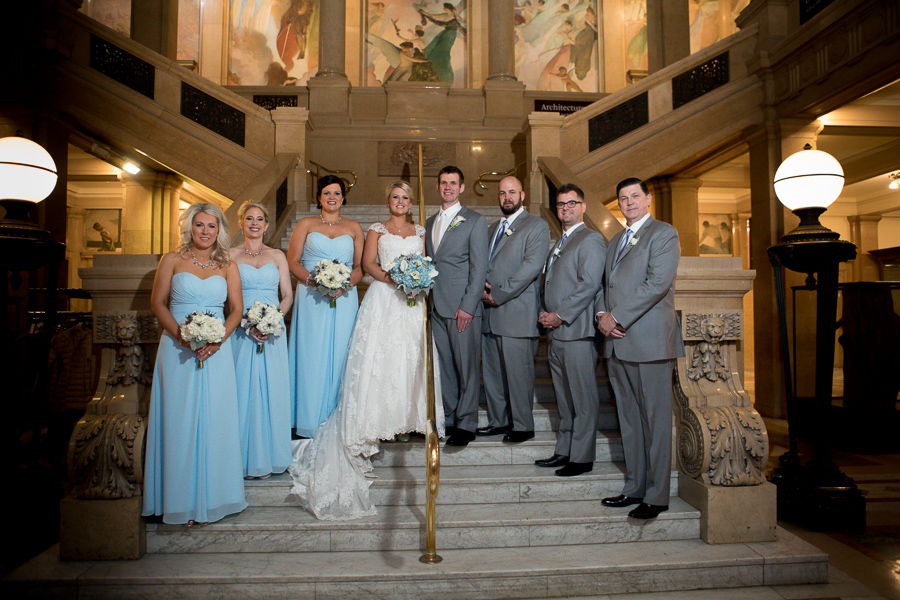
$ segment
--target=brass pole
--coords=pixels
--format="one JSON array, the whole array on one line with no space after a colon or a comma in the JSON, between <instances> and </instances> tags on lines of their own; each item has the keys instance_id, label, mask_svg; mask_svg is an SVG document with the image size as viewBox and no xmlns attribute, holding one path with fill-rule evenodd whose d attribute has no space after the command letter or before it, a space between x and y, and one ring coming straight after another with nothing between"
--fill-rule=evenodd
<instances>
[{"instance_id":1,"label":"brass pole","mask_svg":"<svg viewBox=\"0 0 900 600\"><path fill-rule=\"evenodd\" d=\"M439 484L440 460L440 449L435 420L435 400L431 321L427 295L423 303L424 317L423 340L426 374L426 401L428 418L426 432L426 495L426 550L419 560L427 564L435 564L442 561L442 557L436 553L436 500ZM424 227L426 218L425 211L423 172L422 145L418 144L418 185L419 207L419 224Z\"/></svg>"}]
</instances>

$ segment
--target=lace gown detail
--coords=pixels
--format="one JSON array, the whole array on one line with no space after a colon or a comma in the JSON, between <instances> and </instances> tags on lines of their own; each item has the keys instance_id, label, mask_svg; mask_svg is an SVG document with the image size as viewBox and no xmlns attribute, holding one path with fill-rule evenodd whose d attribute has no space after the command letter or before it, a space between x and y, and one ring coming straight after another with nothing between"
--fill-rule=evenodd
<instances>
[{"instance_id":1,"label":"lace gown detail","mask_svg":"<svg viewBox=\"0 0 900 600\"><path fill-rule=\"evenodd\" d=\"M409 308L405 294L391 284L374 281L368 289L360 306L352 336L337 408L311 439L294 441L294 461L289 470L294 481L292 493L299 496L303 505L319 519L332 520L354 519L377 513L368 494L371 481L365 475L373 469L369 458L379 451L379 440L391 439L398 433L425 432L427 419L424 355L421 348L424 324L423 303ZM424 228L416 227L417 235L406 238L391 234L379 222L368 231L381 234L378 244L378 262L384 266L403 254L422 253ZM444 423L442 403L436 402L436 423L442 436ZM435 396L441 398L439 386Z\"/></svg>"}]
</instances>

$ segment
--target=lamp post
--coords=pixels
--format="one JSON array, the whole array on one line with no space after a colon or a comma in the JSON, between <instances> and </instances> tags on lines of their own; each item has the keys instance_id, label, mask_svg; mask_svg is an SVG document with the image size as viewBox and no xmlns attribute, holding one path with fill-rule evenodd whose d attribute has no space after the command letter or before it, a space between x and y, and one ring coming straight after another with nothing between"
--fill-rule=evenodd
<instances>
[{"instance_id":1,"label":"lamp post","mask_svg":"<svg viewBox=\"0 0 900 600\"><path fill-rule=\"evenodd\" d=\"M832 398L833 362L839 264L856 258L856 247L820 223L819 218L838 197L843 187L843 171L837 160L827 153L812 149L807 143L804 149L788 157L777 170L774 181L775 192L782 203L801 219L800 225L767 250L774 272L783 359L790 448L780 459L780 465L772 479L778 487L778 510L780 518L802 521L813 529L827 529L865 526L865 502L852 479L842 473L830 456L830 434L828 420ZM783 268L807 274L807 287L817 290L815 386L815 398L812 408L813 458L805 466L800 463L795 430L797 418L795 400L793 396L787 330Z\"/></svg>"},{"instance_id":2,"label":"lamp post","mask_svg":"<svg viewBox=\"0 0 900 600\"><path fill-rule=\"evenodd\" d=\"M26 394L30 383L23 374L26 360L28 355L37 356L45 362L56 318L56 293L59 265L63 257L65 245L50 238L50 234L30 219L29 212L52 192L56 185L58 177L54 161L46 150L32 141L18 135L0 139L0 205L7 211L0 223L0 262L7 276L0 292L0 302L7 314L3 338L0 342L2 348L3 380L13 389L18 384L22 395ZM14 347L18 318L12 328L8 308L10 304L9 289L17 290L22 284L21 272L34 270L49 264L45 316L45 330L29 353L19 352ZM31 406L29 411L34 421L32 425L35 431L33 442L38 439L40 424L37 420L39 407ZM35 395L41 402L46 396L46 377L41 377L35 390Z\"/></svg>"}]
</instances>

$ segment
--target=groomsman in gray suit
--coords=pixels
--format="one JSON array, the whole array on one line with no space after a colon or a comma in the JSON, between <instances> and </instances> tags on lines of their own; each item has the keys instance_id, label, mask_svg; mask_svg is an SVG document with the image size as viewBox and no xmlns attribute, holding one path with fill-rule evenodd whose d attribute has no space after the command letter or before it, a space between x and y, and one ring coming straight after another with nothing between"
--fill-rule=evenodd
<instances>
[{"instance_id":1,"label":"groomsman in gray suit","mask_svg":"<svg viewBox=\"0 0 900 600\"><path fill-rule=\"evenodd\" d=\"M560 467L554 472L559 476L574 476L591 471L595 456L599 411L599 394L596 377L596 367L599 340L593 325L594 301L602 285L603 267L606 257L606 243L601 234L588 230L582 221L586 207L582 190L574 184L565 184L557 190L557 214L563 227L563 236L547 257L540 322L547 330L549 364L561 420L554 456L534 462L540 467Z\"/></svg>"},{"instance_id":2,"label":"groomsman in gray suit","mask_svg":"<svg viewBox=\"0 0 900 600\"><path fill-rule=\"evenodd\" d=\"M477 428L476 434L485 436L505 433L504 442L519 443L534 437L533 403L534 393L534 358L538 347L539 330L537 321L540 301L540 278L549 244L549 228L544 220L525 211L522 184L517 178L510 176L501 180L499 187L499 204L504 217L490 229L489 264L483 297L484 309L482 333L482 369L489 421L488 427Z\"/></svg>"},{"instance_id":3,"label":"groomsman in gray suit","mask_svg":"<svg viewBox=\"0 0 900 600\"><path fill-rule=\"evenodd\" d=\"M456 166L446 166L438 174L438 189L441 199L441 210L426 221L425 249L439 273L431 294L433 338L438 357L446 428L448 436L447 445L464 447L475 438L480 386L480 367L482 299L488 263L487 223L482 215L462 205L458 200L465 188L463 173Z\"/></svg>"},{"instance_id":4,"label":"groomsman in gray suit","mask_svg":"<svg viewBox=\"0 0 900 600\"><path fill-rule=\"evenodd\" d=\"M674 305L674 283L680 256L680 246L677 231L670 225L653 219L649 214L651 196L645 183L636 178L628 178L617 185L618 204L627 222L627 229L612 238L606 263L605 284L596 302L598 328L605 337L604 352L616 401L627 471L622 494L601 500L605 506L620 507L638 504L628 515L633 518L652 519L668 508L670 490L672 413L672 374L676 358L684 356L683 343Z\"/></svg>"}]
</instances>

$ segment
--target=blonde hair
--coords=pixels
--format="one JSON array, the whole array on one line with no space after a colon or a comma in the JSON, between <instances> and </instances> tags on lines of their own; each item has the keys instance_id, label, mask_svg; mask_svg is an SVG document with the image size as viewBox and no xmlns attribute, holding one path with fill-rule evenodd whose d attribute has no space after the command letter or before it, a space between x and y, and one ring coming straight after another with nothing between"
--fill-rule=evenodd
<instances>
[{"instance_id":1,"label":"blonde hair","mask_svg":"<svg viewBox=\"0 0 900 600\"><path fill-rule=\"evenodd\" d=\"M393 189L398 188L402 189L409 197L411 201L414 201L415 196L411 187L406 181L398 180L391 183L386 189L386 201L390 201L391 192Z\"/></svg>"},{"instance_id":2,"label":"blonde hair","mask_svg":"<svg viewBox=\"0 0 900 600\"><path fill-rule=\"evenodd\" d=\"M216 219L218 230L216 240L211 251L210 258L216 266L222 268L231 263L228 251L230 244L227 223L224 212L218 206L208 203L196 203L189 206L179 218L180 243L176 252L183 253L188 252L193 247L192 234L192 223L198 213L203 213L211 216Z\"/></svg>"},{"instance_id":3,"label":"blonde hair","mask_svg":"<svg viewBox=\"0 0 900 600\"><path fill-rule=\"evenodd\" d=\"M260 210L264 217L266 222L269 223L270 219L268 211L264 205L250 201L246 201L239 207L237 215L239 223L243 221L244 217L249 210L253 208Z\"/></svg>"}]
</instances>

